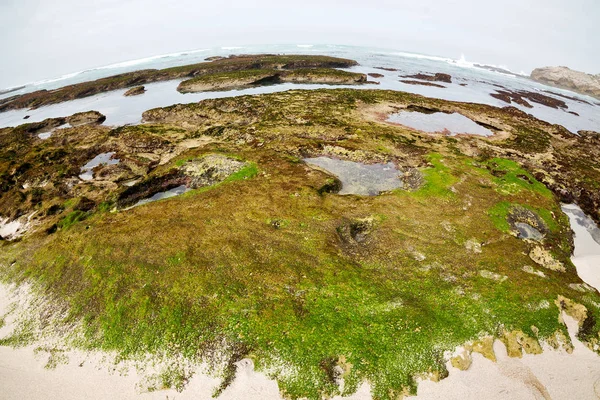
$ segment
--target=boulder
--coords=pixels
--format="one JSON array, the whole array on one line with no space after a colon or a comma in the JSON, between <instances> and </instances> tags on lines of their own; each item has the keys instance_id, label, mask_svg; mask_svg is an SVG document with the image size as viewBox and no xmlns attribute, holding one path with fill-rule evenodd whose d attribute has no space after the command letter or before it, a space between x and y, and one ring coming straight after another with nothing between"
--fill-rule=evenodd
<instances>
[{"instance_id":1,"label":"boulder","mask_svg":"<svg viewBox=\"0 0 600 400\"><path fill-rule=\"evenodd\" d=\"M531 78L535 81L554 86L571 90L598 98L600 98L600 75L593 75L578 71L571 70L567 67L562 66L560 67L547 67L534 69L531 74Z\"/></svg>"},{"instance_id":2,"label":"boulder","mask_svg":"<svg viewBox=\"0 0 600 400\"><path fill-rule=\"evenodd\" d=\"M145 93L146 90L144 86L137 86L127 90L124 94L124 96L128 97L131 96L141 95L141 94Z\"/></svg>"},{"instance_id":3,"label":"boulder","mask_svg":"<svg viewBox=\"0 0 600 400\"><path fill-rule=\"evenodd\" d=\"M101 124L107 119L104 115L97 111L88 111L86 112L82 112L74 114L66 118L66 122L73 126L85 125L90 124Z\"/></svg>"}]
</instances>

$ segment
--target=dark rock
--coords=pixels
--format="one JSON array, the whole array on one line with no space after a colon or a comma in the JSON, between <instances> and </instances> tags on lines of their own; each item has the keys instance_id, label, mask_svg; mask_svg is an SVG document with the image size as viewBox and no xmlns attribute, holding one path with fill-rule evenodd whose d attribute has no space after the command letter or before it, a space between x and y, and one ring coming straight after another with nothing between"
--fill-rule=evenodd
<instances>
[{"instance_id":1,"label":"dark rock","mask_svg":"<svg viewBox=\"0 0 600 400\"><path fill-rule=\"evenodd\" d=\"M46 233L48 234L52 234L56 232L58 228L57 224L53 224L48 228L46 229Z\"/></svg>"},{"instance_id":2,"label":"dark rock","mask_svg":"<svg viewBox=\"0 0 600 400\"><path fill-rule=\"evenodd\" d=\"M226 57L220 56L212 56L207 58L203 59L206 61L216 61L226 59Z\"/></svg>"},{"instance_id":3,"label":"dark rock","mask_svg":"<svg viewBox=\"0 0 600 400\"><path fill-rule=\"evenodd\" d=\"M375 67L373 68L378 69L391 72L395 72L399 71L399 70L395 68L383 67Z\"/></svg>"},{"instance_id":4,"label":"dark rock","mask_svg":"<svg viewBox=\"0 0 600 400\"><path fill-rule=\"evenodd\" d=\"M526 100L536 103L541 104L554 109L562 109L566 110L568 107L564 101L539 93L522 90L516 91L512 91L508 89L503 90L496 90L496 93L490 93L491 96L510 104L514 102L528 108L534 107Z\"/></svg>"},{"instance_id":5,"label":"dark rock","mask_svg":"<svg viewBox=\"0 0 600 400\"><path fill-rule=\"evenodd\" d=\"M497 90L496 93L491 93L490 96L496 98L509 104L513 101L518 104L528 108L532 108L534 107L520 96L511 92L506 91L502 90Z\"/></svg>"},{"instance_id":6,"label":"dark rock","mask_svg":"<svg viewBox=\"0 0 600 400\"><path fill-rule=\"evenodd\" d=\"M137 86L127 90L124 94L124 96L128 97L131 96L141 95L141 94L145 93L146 90L144 86Z\"/></svg>"},{"instance_id":7,"label":"dark rock","mask_svg":"<svg viewBox=\"0 0 600 400\"><path fill-rule=\"evenodd\" d=\"M24 119L29 119L30 117L31 116L27 115L22 118Z\"/></svg>"},{"instance_id":8,"label":"dark rock","mask_svg":"<svg viewBox=\"0 0 600 400\"><path fill-rule=\"evenodd\" d=\"M406 78L417 79L432 82L439 82L452 83L452 80L451 75L443 73L427 74L420 73L418 74L401 76L402 78Z\"/></svg>"},{"instance_id":9,"label":"dark rock","mask_svg":"<svg viewBox=\"0 0 600 400\"><path fill-rule=\"evenodd\" d=\"M534 212L522 206L515 206L510 209L507 217L507 221L514 232L519 232L519 237L536 240L540 240L549 232L548 228L542 218Z\"/></svg>"},{"instance_id":10,"label":"dark rock","mask_svg":"<svg viewBox=\"0 0 600 400\"><path fill-rule=\"evenodd\" d=\"M337 229L338 234L341 240L346 243L361 243L365 242L373 226L373 223L371 219L362 219L360 220L344 221Z\"/></svg>"},{"instance_id":11,"label":"dark rock","mask_svg":"<svg viewBox=\"0 0 600 400\"><path fill-rule=\"evenodd\" d=\"M75 207L74 208L75 211L80 211L87 212L92 210L95 206L95 202L85 197L81 197L79 201Z\"/></svg>"},{"instance_id":12,"label":"dark rock","mask_svg":"<svg viewBox=\"0 0 600 400\"><path fill-rule=\"evenodd\" d=\"M379 78L384 77L384 75L379 73L369 73L368 76L374 78Z\"/></svg>"},{"instance_id":13,"label":"dark rock","mask_svg":"<svg viewBox=\"0 0 600 400\"><path fill-rule=\"evenodd\" d=\"M85 112L82 112L74 114L66 118L66 122L73 126L86 125L91 124L95 124L99 125L103 123L106 119L104 115L97 111L89 111Z\"/></svg>"},{"instance_id":14,"label":"dark rock","mask_svg":"<svg viewBox=\"0 0 600 400\"><path fill-rule=\"evenodd\" d=\"M342 188L342 182L337 178L329 178L327 181L318 191L319 194L332 193L334 194L339 192Z\"/></svg>"}]
</instances>

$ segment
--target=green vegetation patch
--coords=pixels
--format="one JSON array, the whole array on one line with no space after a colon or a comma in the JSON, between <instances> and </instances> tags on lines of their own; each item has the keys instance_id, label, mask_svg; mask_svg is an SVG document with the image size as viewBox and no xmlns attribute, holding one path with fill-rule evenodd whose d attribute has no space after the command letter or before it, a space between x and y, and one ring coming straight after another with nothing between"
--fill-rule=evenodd
<instances>
[{"instance_id":1,"label":"green vegetation patch","mask_svg":"<svg viewBox=\"0 0 600 400\"><path fill-rule=\"evenodd\" d=\"M220 99L150 110L143 117L154 125L117 131L76 129L65 139L73 142L65 157L75 154L78 146L89 145L81 160L111 145L124 164L104 172L115 190L106 190L95 182L81 182L73 187L80 200L69 200L64 192L45 193L35 205L6 177L9 190L0 199L15 212L50 211L48 222L64 221L56 233L35 232L21 241L2 244L0 276L7 281L34 283L33 288L64 305L56 328L80 326L78 347L114 351L126 360L166 354L180 360L211 363L223 380L220 390L232 381L236 362L249 356L259 370L278 380L281 390L290 397L315 399L354 392L364 380L371 383L375 399L392 399L404 392L414 393L418 376L446 376L444 352L485 335L501 338L505 331L520 330L539 342L567 332L555 303L559 295L585 306L589 315L582 338L597 338L600 294L571 287L581 281L573 267L561 272L544 268L544 276L530 272L532 243L506 234L509 229L506 217L515 204L537 213L549 229L541 245L568 268L573 245L568 218L561 213L559 201L531 176L533 158L516 162L494 158L479 162L466 154L479 154L479 146L495 149L500 139L458 137L452 140L410 131L365 117L366 109L383 103L440 106L482 113L509 124L509 111L480 105L456 103L385 91L317 90ZM128 189L121 182L136 182L133 186L172 174L178 178L186 165L208 154L235 156L249 164L220 183L198 189L170 199L122 211L107 212ZM307 156L331 154L365 163L392 162L423 184L414 191L397 191L376 196L337 195L331 176L300 161ZM13 135L6 150L5 175L21 183L43 175L47 164L21 165L18 157L41 150ZM154 388L182 388L189 377L187 372L175 366L159 374ZM2 343L17 344L35 339L35 331L24 321L14 337ZM203 132L214 132L209 141L192 148L181 146L181 141L205 136ZM75 223L81 218L83 193L90 200L85 224ZM593 169L580 175L596 176ZM11 159L9 148L20 155Z\"/></svg>"},{"instance_id":2,"label":"green vegetation patch","mask_svg":"<svg viewBox=\"0 0 600 400\"><path fill-rule=\"evenodd\" d=\"M522 190L530 190L538 193L549 198L553 196L552 192L544 185L536 180L530 173L525 170L516 162L508 159L498 158L494 158L483 162L483 166L493 175L493 180L499 192L506 194L515 194Z\"/></svg>"}]
</instances>

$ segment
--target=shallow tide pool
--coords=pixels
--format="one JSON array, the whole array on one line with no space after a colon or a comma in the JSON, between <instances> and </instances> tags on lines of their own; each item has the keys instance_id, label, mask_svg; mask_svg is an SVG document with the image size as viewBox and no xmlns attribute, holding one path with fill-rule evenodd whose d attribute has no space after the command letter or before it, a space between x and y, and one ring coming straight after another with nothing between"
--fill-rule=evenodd
<instances>
[{"instance_id":1,"label":"shallow tide pool","mask_svg":"<svg viewBox=\"0 0 600 400\"><path fill-rule=\"evenodd\" d=\"M180 195L190 190L184 185L182 185L166 191L156 193L152 196L148 198L143 199L136 203L133 207L143 205L152 202L173 197Z\"/></svg>"},{"instance_id":2,"label":"shallow tide pool","mask_svg":"<svg viewBox=\"0 0 600 400\"><path fill-rule=\"evenodd\" d=\"M91 160L81 168L82 174L79 175L79 178L86 181L89 181L93 179L93 169L98 166L103 165L116 165L121 161L118 159L113 159L114 152L109 152L107 153L102 153L98 155Z\"/></svg>"},{"instance_id":3,"label":"shallow tide pool","mask_svg":"<svg viewBox=\"0 0 600 400\"><path fill-rule=\"evenodd\" d=\"M451 135L464 134L470 134L484 136L489 136L494 135L492 131L478 124L472 120L458 113L453 113L449 114L441 112L428 113L424 113L416 111L400 111L402 112L391 114L387 121L392 123L399 124L421 131L433 133L442 133Z\"/></svg>"},{"instance_id":4,"label":"shallow tide pool","mask_svg":"<svg viewBox=\"0 0 600 400\"><path fill-rule=\"evenodd\" d=\"M403 187L403 182L400 176L401 172L397 170L393 163L379 164L364 164L356 162L342 160L321 156L322 157L309 158L303 159L306 163L319 167L335 175L342 182L342 187L338 194L350 194L374 196L384 191L387 191Z\"/></svg>"}]
</instances>

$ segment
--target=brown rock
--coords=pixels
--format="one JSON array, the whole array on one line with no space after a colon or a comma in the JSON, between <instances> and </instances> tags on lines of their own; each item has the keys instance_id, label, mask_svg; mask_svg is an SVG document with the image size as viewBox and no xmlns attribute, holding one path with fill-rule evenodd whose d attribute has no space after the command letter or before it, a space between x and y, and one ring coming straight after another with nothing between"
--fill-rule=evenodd
<instances>
[{"instance_id":1,"label":"brown rock","mask_svg":"<svg viewBox=\"0 0 600 400\"><path fill-rule=\"evenodd\" d=\"M128 97L129 96L134 96L143 94L146 90L144 86L137 86L127 90L124 94L124 96Z\"/></svg>"},{"instance_id":2,"label":"brown rock","mask_svg":"<svg viewBox=\"0 0 600 400\"><path fill-rule=\"evenodd\" d=\"M452 80L451 75L443 73L428 74L418 73L420 74L401 76L404 78L409 78L422 80L432 82L434 81L439 82L452 83Z\"/></svg>"},{"instance_id":3,"label":"brown rock","mask_svg":"<svg viewBox=\"0 0 600 400\"><path fill-rule=\"evenodd\" d=\"M107 119L104 115L97 111L89 111L85 112L82 112L74 114L66 118L66 122L73 126L85 125L90 124L101 124Z\"/></svg>"}]
</instances>

